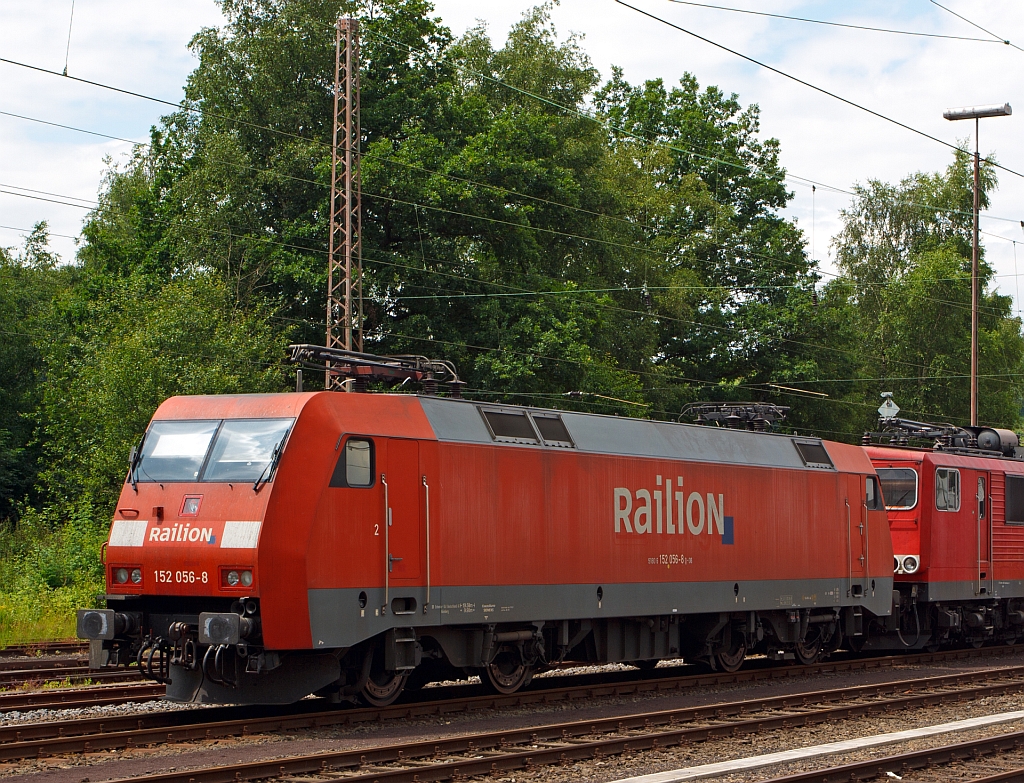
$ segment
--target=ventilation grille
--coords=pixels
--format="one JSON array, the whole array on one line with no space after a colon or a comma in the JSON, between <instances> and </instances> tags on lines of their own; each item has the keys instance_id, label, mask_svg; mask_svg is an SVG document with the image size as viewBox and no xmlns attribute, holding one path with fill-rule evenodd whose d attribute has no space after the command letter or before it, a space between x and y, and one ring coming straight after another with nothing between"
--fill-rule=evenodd
<instances>
[{"instance_id":1,"label":"ventilation grille","mask_svg":"<svg viewBox=\"0 0 1024 783\"><path fill-rule=\"evenodd\" d=\"M538 442L537 436L525 412L512 412L488 410L481 411L495 439L505 439L517 442Z\"/></svg>"},{"instance_id":2,"label":"ventilation grille","mask_svg":"<svg viewBox=\"0 0 1024 783\"><path fill-rule=\"evenodd\" d=\"M827 451L821 442L813 441L793 441L805 465L809 467L833 469L834 465Z\"/></svg>"},{"instance_id":3,"label":"ventilation grille","mask_svg":"<svg viewBox=\"0 0 1024 783\"><path fill-rule=\"evenodd\" d=\"M480 412L494 441L537 445L541 444L552 447L575 448L575 444L564 422L559 414L551 412L530 412L520 409L491 409L480 407Z\"/></svg>"}]
</instances>

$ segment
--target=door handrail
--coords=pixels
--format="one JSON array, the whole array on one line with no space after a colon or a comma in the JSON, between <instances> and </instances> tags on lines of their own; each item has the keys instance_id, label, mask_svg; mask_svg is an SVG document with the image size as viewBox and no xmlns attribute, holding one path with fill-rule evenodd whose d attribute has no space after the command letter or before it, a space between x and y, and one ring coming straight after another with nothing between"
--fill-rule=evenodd
<instances>
[{"instance_id":1,"label":"door handrail","mask_svg":"<svg viewBox=\"0 0 1024 783\"><path fill-rule=\"evenodd\" d=\"M431 585L430 548L430 517L429 486L427 481L427 477L423 474L422 481L425 491L425 514L426 562L426 599L423 610L426 614L430 603Z\"/></svg>"},{"instance_id":2,"label":"door handrail","mask_svg":"<svg viewBox=\"0 0 1024 783\"><path fill-rule=\"evenodd\" d=\"M852 578L853 580L852 565L853 560L852 555L852 524L850 503L847 497L845 501L847 513L848 526L847 530L848 556L849 593L852 598Z\"/></svg>"},{"instance_id":3,"label":"door handrail","mask_svg":"<svg viewBox=\"0 0 1024 783\"><path fill-rule=\"evenodd\" d=\"M388 485L386 479L386 474L381 473L381 482L384 488L384 504L385 512L384 516L385 536L385 549L384 568L385 590L385 598L384 603L381 609L381 615L386 614L389 600L389 582L390 560L389 531L391 520L391 510L389 504Z\"/></svg>"}]
</instances>

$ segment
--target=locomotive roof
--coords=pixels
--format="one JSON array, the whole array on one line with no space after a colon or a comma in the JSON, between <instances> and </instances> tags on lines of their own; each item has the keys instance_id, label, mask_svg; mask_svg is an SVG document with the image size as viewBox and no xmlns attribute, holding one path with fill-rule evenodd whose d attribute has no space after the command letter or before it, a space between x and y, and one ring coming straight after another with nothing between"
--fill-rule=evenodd
<instances>
[{"instance_id":1,"label":"locomotive roof","mask_svg":"<svg viewBox=\"0 0 1024 783\"><path fill-rule=\"evenodd\" d=\"M523 406L510 406L421 395L420 401L438 440L490 444L495 442L479 410L512 410L559 416L569 432L576 449L584 452L702 461L741 465L754 465L805 469L809 467L796 444L822 444L821 438L789 435L589 413ZM847 469L844 445L829 442L828 453L836 467ZM829 465L813 465L814 469L829 468Z\"/></svg>"},{"instance_id":2,"label":"locomotive roof","mask_svg":"<svg viewBox=\"0 0 1024 783\"><path fill-rule=\"evenodd\" d=\"M927 463L942 465L976 467L980 470L991 470L993 461L1000 463L1005 467L1015 465L1024 470L1024 461L1019 457L1008 457L1000 455L971 453L965 450L937 450L930 448L889 444L864 446L870 458L903 462Z\"/></svg>"},{"instance_id":3,"label":"locomotive roof","mask_svg":"<svg viewBox=\"0 0 1024 783\"><path fill-rule=\"evenodd\" d=\"M167 399L155 415L154 419L255 418L298 415L312 401L330 406L356 403L366 415L360 423L363 433L397 436L396 425L402 430L413 423L400 415L401 421L386 421L385 401L404 401L403 410L416 400L437 440L449 442L492 444L505 439L493 437L481 411L526 412L536 420L538 416L559 417L572 439L571 447L582 452L800 469L871 471L870 464L861 448L826 441L827 462L808 458L808 447L821 449L822 438L771 433L525 406L504 405L426 395L350 394L335 392L308 392L300 393L243 395L186 396ZM516 447L544 447L539 442L501 444ZM427 432L416 426L417 432L405 432L404 437L419 437Z\"/></svg>"}]
</instances>

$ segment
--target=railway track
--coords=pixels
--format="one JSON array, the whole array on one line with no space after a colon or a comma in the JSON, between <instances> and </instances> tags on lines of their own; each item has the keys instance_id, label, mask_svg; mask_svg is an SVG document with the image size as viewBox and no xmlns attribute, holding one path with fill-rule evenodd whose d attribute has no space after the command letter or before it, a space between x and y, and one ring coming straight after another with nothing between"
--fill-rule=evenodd
<instances>
[{"instance_id":1,"label":"railway track","mask_svg":"<svg viewBox=\"0 0 1024 783\"><path fill-rule=\"evenodd\" d=\"M81 687L59 688L24 692L20 691L0 693L0 713L17 710L72 709L122 704L130 702L153 700L165 694L165 686L144 682L119 686Z\"/></svg>"},{"instance_id":2,"label":"railway track","mask_svg":"<svg viewBox=\"0 0 1024 783\"><path fill-rule=\"evenodd\" d=\"M133 777L134 783L214 783L273 778L309 783L308 775L324 775L346 783L438 781L499 773L737 736L798 727L884 712L953 703L1024 690L1024 665L982 671L708 705L583 720L352 750L335 751ZM345 720L346 712L223 722L109 733L84 737L0 743L0 759L126 747L161 742L211 739L224 736L311 728Z\"/></svg>"},{"instance_id":3,"label":"railway track","mask_svg":"<svg viewBox=\"0 0 1024 783\"><path fill-rule=\"evenodd\" d=\"M18 687L49 682L62 682L66 680L72 683L88 680L95 682L115 682L140 680L141 676L137 669L103 671L93 671L86 665L37 668L23 668L0 671L0 685Z\"/></svg>"},{"instance_id":4,"label":"railway track","mask_svg":"<svg viewBox=\"0 0 1024 783\"><path fill-rule=\"evenodd\" d=\"M1024 781L1024 731L1017 731L953 744L914 751L770 779L764 783L831 783L880 779L891 780L896 776L907 782L949 781L955 773L958 779L969 780L973 783L1008 783L1012 781Z\"/></svg>"},{"instance_id":5,"label":"railway track","mask_svg":"<svg viewBox=\"0 0 1024 783\"><path fill-rule=\"evenodd\" d=\"M21 645L15 645L0 649L0 659L5 659L13 657L36 656L50 656L58 654L86 654L88 650L88 644L80 641L64 641L62 642L40 642Z\"/></svg>"},{"instance_id":6,"label":"railway track","mask_svg":"<svg viewBox=\"0 0 1024 783\"><path fill-rule=\"evenodd\" d=\"M14 658L0 659L0 675L9 672L16 672L65 669L88 667L88 659L75 656L67 656L63 657L48 657Z\"/></svg>"},{"instance_id":7,"label":"railway track","mask_svg":"<svg viewBox=\"0 0 1024 783\"><path fill-rule=\"evenodd\" d=\"M710 673L693 666L663 668L641 675L637 671L536 678L531 688L509 696L471 696L458 699L453 698L457 692L481 693L482 689L469 685L425 689L416 694L422 701L447 701L446 711L459 711L452 705L463 704L463 710L483 709L576 698L577 686L603 686L588 690L594 695L625 695L650 691L660 691L799 677L822 673L881 669L894 666L949 662L982 657L1003 656L1014 651L1012 647L995 647L863 658L837 656L831 660L811 666L752 666L735 673ZM29 709L64 709L111 705L160 698L165 687L146 682L118 687L98 687L66 688L24 692L0 693L0 712ZM403 702L388 709L409 711L411 692ZM416 706L416 714L431 714L432 706ZM88 676L95 680L101 679L96 672Z\"/></svg>"}]
</instances>

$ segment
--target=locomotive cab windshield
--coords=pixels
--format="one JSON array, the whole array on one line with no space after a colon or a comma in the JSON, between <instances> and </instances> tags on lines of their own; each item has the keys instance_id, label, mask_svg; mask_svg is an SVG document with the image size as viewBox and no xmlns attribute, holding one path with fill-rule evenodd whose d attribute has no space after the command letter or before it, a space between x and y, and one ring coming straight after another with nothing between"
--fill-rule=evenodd
<instances>
[{"instance_id":1,"label":"locomotive cab windshield","mask_svg":"<svg viewBox=\"0 0 1024 783\"><path fill-rule=\"evenodd\" d=\"M143 439L137 458L133 459L129 482L253 482L255 486L270 479L294 419L240 419L187 421L179 420L154 421Z\"/></svg>"},{"instance_id":2,"label":"locomotive cab windshield","mask_svg":"<svg viewBox=\"0 0 1024 783\"><path fill-rule=\"evenodd\" d=\"M888 510L911 510L917 505L918 483L918 473L912 468L878 468L877 472L886 506Z\"/></svg>"}]
</instances>

